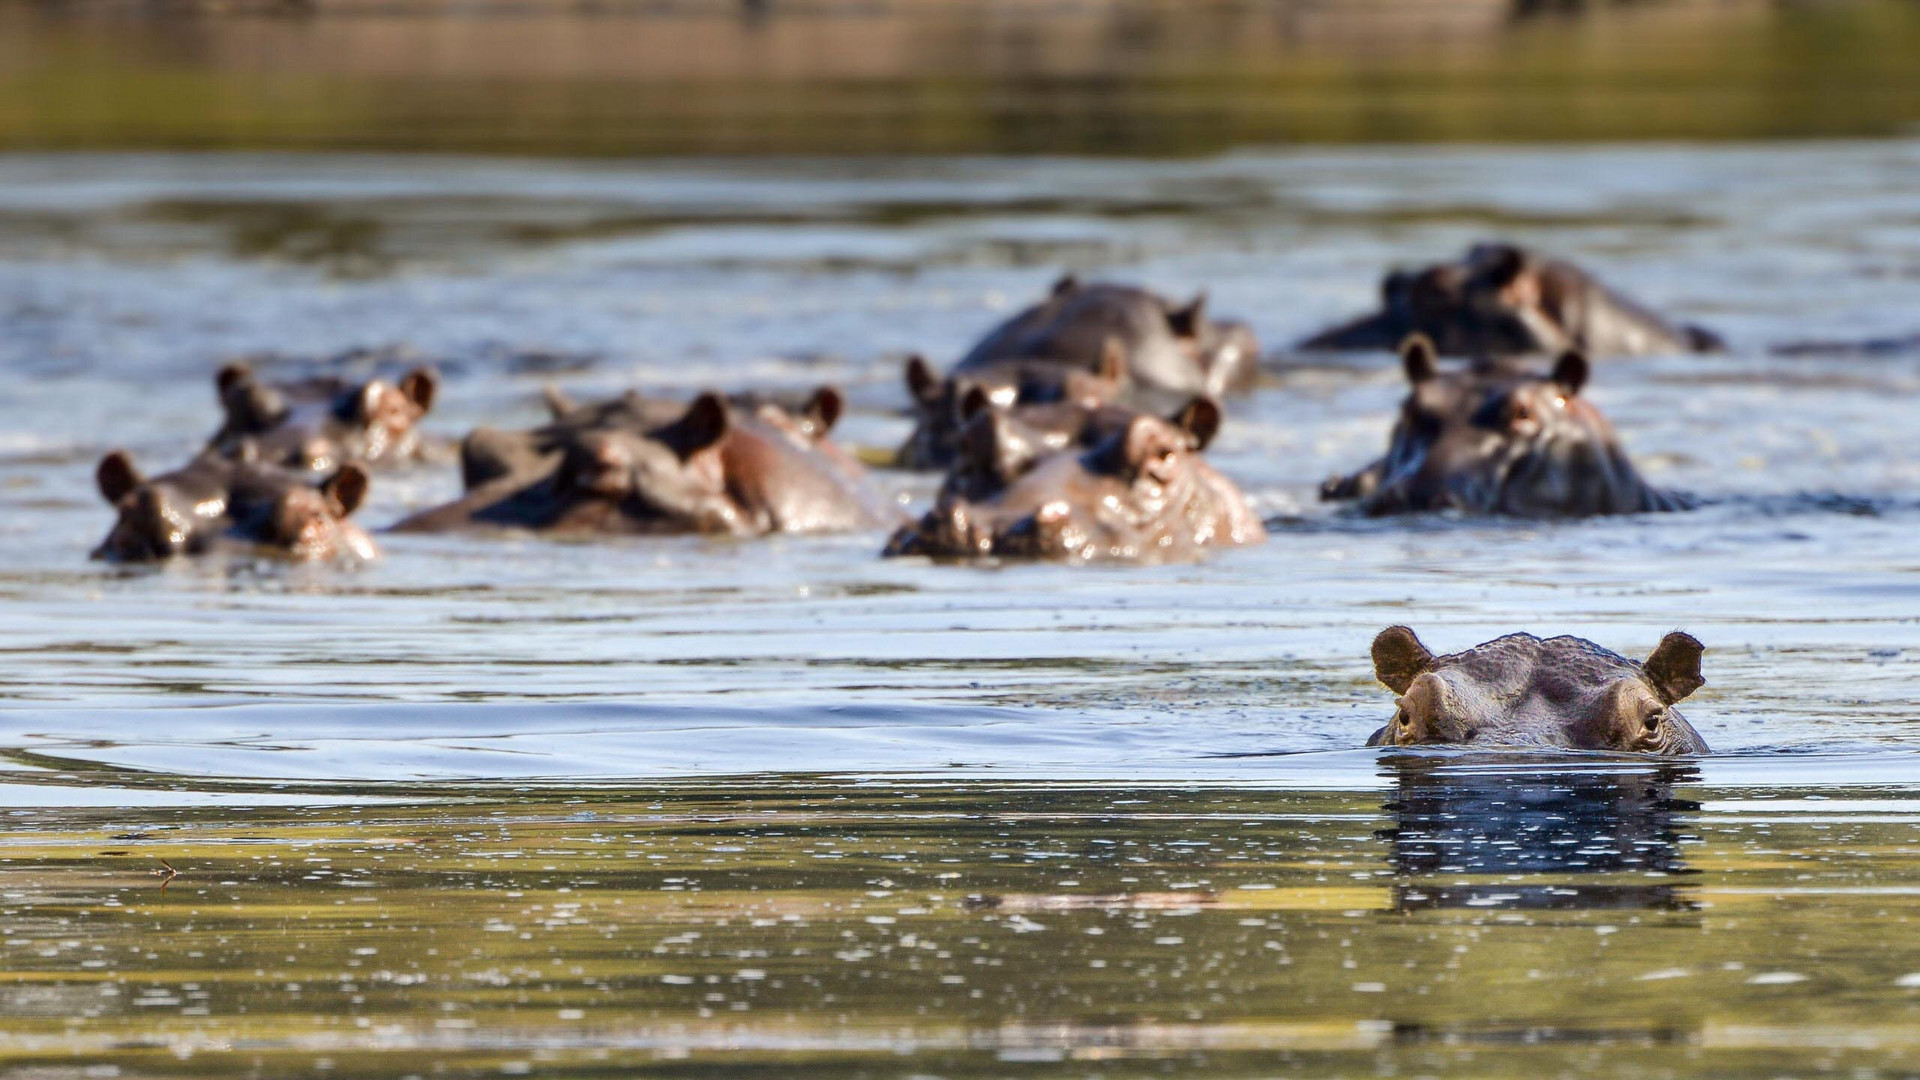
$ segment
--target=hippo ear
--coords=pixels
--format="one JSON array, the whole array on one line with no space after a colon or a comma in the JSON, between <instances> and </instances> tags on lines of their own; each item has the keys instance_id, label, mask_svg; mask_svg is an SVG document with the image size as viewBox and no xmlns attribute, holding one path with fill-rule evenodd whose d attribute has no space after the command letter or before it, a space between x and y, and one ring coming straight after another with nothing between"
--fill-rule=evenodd
<instances>
[{"instance_id":1,"label":"hippo ear","mask_svg":"<svg viewBox=\"0 0 1920 1080\"><path fill-rule=\"evenodd\" d=\"M1167 320L1170 328L1175 336L1189 339L1198 338L1205 324L1206 315L1207 295L1204 290L1194 296L1193 300L1183 307L1167 310Z\"/></svg>"},{"instance_id":2,"label":"hippo ear","mask_svg":"<svg viewBox=\"0 0 1920 1080\"><path fill-rule=\"evenodd\" d=\"M1436 349L1432 340L1423 334L1416 333L1408 336L1402 343L1399 349L1404 370L1410 383L1417 385L1434 377L1438 370Z\"/></svg>"},{"instance_id":3,"label":"hippo ear","mask_svg":"<svg viewBox=\"0 0 1920 1080\"><path fill-rule=\"evenodd\" d=\"M727 405L719 394L705 391L693 401L683 415L668 428L664 439L684 461L719 443L727 435L730 423Z\"/></svg>"},{"instance_id":4,"label":"hippo ear","mask_svg":"<svg viewBox=\"0 0 1920 1080\"><path fill-rule=\"evenodd\" d=\"M1057 279L1052 286L1050 292L1052 296L1057 297L1064 295L1078 289L1080 284L1076 274L1067 272Z\"/></svg>"},{"instance_id":5,"label":"hippo ear","mask_svg":"<svg viewBox=\"0 0 1920 1080\"><path fill-rule=\"evenodd\" d=\"M1528 257L1523 249L1507 244L1477 245L1469 254L1470 260L1481 264L1485 282L1497 288L1504 288L1519 279L1528 270Z\"/></svg>"},{"instance_id":6,"label":"hippo ear","mask_svg":"<svg viewBox=\"0 0 1920 1080\"><path fill-rule=\"evenodd\" d=\"M1412 630L1404 626L1392 626L1380 632L1373 642L1371 650L1377 679L1398 694L1405 693L1416 677L1432 669L1433 655L1419 640Z\"/></svg>"},{"instance_id":7,"label":"hippo ear","mask_svg":"<svg viewBox=\"0 0 1920 1080\"><path fill-rule=\"evenodd\" d=\"M964 423L976 415L988 409L992 403L991 395L981 386L974 384L968 387L960 399L959 418Z\"/></svg>"},{"instance_id":8,"label":"hippo ear","mask_svg":"<svg viewBox=\"0 0 1920 1080\"><path fill-rule=\"evenodd\" d=\"M1201 394L1189 400L1171 419L1174 424L1189 433L1193 438L1195 450L1204 450L1214 439L1223 421L1223 410L1217 400Z\"/></svg>"},{"instance_id":9,"label":"hippo ear","mask_svg":"<svg viewBox=\"0 0 1920 1080\"><path fill-rule=\"evenodd\" d=\"M1560 355L1556 361L1551 374L1552 380L1563 388L1569 397L1577 395L1590 376L1590 363L1585 354L1577 350L1568 350Z\"/></svg>"},{"instance_id":10,"label":"hippo ear","mask_svg":"<svg viewBox=\"0 0 1920 1080\"><path fill-rule=\"evenodd\" d=\"M813 393L804 406L803 414L814 425L813 438L825 437L833 428L843 414L845 406L844 397L838 389L832 386L821 386Z\"/></svg>"},{"instance_id":11,"label":"hippo ear","mask_svg":"<svg viewBox=\"0 0 1920 1080\"><path fill-rule=\"evenodd\" d=\"M123 450L116 450L105 456L96 468L96 480L99 491L108 504L117 504L127 494L144 482L144 478L134 464L130 454Z\"/></svg>"},{"instance_id":12,"label":"hippo ear","mask_svg":"<svg viewBox=\"0 0 1920 1080\"><path fill-rule=\"evenodd\" d=\"M908 357L905 367L905 377L906 385L913 400L922 404L933 404L938 398L940 387L940 380L924 356L916 353Z\"/></svg>"},{"instance_id":13,"label":"hippo ear","mask_svg":"<svg viewBox=\"0 0 1920 1080\"><path fill-rule=\"evenodd\" d=\"M1706 683L1700 672L1704 647L1698 640L1686 633L1674 632L1666 635L1644 662L1643 670L1663 702L1670 705L1685 699Z\"/></svg>"},{"instance_id":14,"label":"hippo ear","mask_svg":"<svg viewBox=\"0 0 1920 1080\"><path fill-rule=\"evenodd\" d=\"M422 366L410 370L403 376L398 384L399 391L423 413L430 411L438 389L439 375L433 367Z\"/></svg>"},{"instance_id":15,"label":"hippo ear","mask_svg":"<svg viewBox=\"0 0 1920 1080\"><path fill-rule=\"evenodd\" d=\"M577 406L574 400L556 386L550 384L543 389L543 399L552 419L559 420L575 410Z\"/></svg>"},{"instance_id":16,"label":"hippo ear","mask_svg":"<svg viewBox=\"0 0 1920 1080\"><path fill-rule=\"evenodd\" d=\"M326 499L334 518L344 518L350 515L364 502L369 487L369 477L364 468L355 463L347 463L321 484L321 492Z\"/></svg>"},{"instance_id":17,"label":"hippo ear","mask_svg":"<svg viewBox=\"0 0 1920 1080\"><path fill-rule=\"evenodd\" d=\"M1110 335L1104 338L1095 374L1104 381L1116 383L1121 382L1125 377L1127 369L1127 350L1121 339L1116 336Z\"/></svg>"},{"instance_id":18,"label":"hippo ear","mask_svg":"<svg viewBox=\"0 0 1920 1080\"><path fill-rule=\"evenodd\" d=\"M235 361L222 366L216 375L215 383L217 393L223 399L231 387L252 376L251 367L243 362Z\"/></svg>"}]
</instances>

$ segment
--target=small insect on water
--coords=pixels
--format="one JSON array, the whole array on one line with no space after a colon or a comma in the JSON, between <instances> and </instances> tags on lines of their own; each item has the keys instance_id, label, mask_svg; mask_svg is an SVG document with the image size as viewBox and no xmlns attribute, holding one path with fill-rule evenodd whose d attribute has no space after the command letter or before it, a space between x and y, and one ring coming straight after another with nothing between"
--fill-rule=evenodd
<instances>
[{"instance_id":1,"label":"small insect on water","mask_svg":"<svg viewBox=\"0 0 1920 1080\"><path fill-rule=\"evenodd\" d=\"M166 888L180 872L165 859L160 858L161 867L151 871L152 875L161 878L160 891L164 892Z\"/></svg>"}]
</instances>

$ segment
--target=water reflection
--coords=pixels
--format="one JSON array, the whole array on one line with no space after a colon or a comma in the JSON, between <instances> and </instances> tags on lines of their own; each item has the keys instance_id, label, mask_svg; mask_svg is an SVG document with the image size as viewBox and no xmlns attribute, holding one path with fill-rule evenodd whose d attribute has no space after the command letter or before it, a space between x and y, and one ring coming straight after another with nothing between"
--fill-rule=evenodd
<instances>
[{"instance_id":1,"label":"water reflection","mask_svg":"<svg viewBox=\"0 0 1920 1080\"><path fill-rule=\"evenodd\" d=\"M1689 762L1654 762L1621 766L1515 764L1496 756L1448 757L1406 755L1386 758L1382 766L1394 781L1395 796L1384 805L1395 825L1380 832L1399 880L1392 889L1393 909L1404 912L1433 909L1595 910L1600 909L1695 910L1686 883L1658 879L1697 873L1686 865L1682 849L1685 815L1699 811L1700 803L1674 796L1675 785L1699 781L1698 768Z\"/></svg>"}]
</instances>

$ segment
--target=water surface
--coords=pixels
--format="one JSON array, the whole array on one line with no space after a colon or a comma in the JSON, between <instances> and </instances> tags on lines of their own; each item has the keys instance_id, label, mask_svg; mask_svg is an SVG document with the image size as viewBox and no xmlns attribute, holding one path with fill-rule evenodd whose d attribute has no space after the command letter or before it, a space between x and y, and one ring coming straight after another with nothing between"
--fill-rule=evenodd
<instances>
[{"instance_id":1,"label":"water surface","mask_svg":"<svg viewBox=\"0 0 1920 1080\"><path fill-rule=\"evenodd\" d=\"M920 1076L1296 1071L1454 1075L1904 1075L1920 964L1901 944L1914 882L1919 475L1909 430L1920 350L1781 354L1795 341L1905 339L1920 331L1920 144L1247 152L1189 161L1022 159L568 162L277 155L11 155L0 167L0 597L0 861L0 1076L325 1075L736 1073ZM1275 523L1269 543L1188 567L940 566L875 558L882 536L576 543L385 536L386 559L358 569L230 561L123 570L85 560L108 524L90 470L115 445L160 468L184 458L214 426L211 371L235 354L282 372L425 357L447 375L431 431L534 422L548 381L577 393L843 384L855 405L844 438L880 450L905 436L900 359L918 349L942 362L1065 268L1208 295L1275 346L1263 387L1236 403L1213 455ZM1662 309L1724 331L1729 355L1604 361L1589 390L1654 480L1704 497L1701 511L1600 521L1358 520L1314 500L1318 481L1378 453L1402 388L1390 356L1297 357L1284 344L1369 304L1385 265L1446 256L1495 235L1565 253ZM1399 621L1448 650L1516 629L1577 633L1636 656L1678 626L1707 642L1707 686L1685 710L1721 755L1691 764L1385 757L1356 748L1391 710L1365 659L1374 632ZM448 466L379 474L365 520L381 526L454 490ZM924 505L932 480L887 473L905 508Z\"/></svg>"}]
</instances>

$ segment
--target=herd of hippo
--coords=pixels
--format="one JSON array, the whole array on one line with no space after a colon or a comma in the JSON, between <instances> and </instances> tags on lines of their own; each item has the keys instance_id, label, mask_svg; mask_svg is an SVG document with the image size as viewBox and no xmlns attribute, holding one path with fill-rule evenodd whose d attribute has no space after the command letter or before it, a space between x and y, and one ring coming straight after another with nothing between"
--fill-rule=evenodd
<instances>
[{"instance_id":1,"label":"herd of hippo","mask_svg":"<svg viewBox=\"0 0 1920 1080\"><path fill-rule=\"evenodd\" d=\"M917 355L904 371L915 425L894 466L945 473L933 507L909 521L831 434L845 403L829 386L801 399L705 392L688 402L629 394L584 404L549 391L550 421L529 430L474 429L458 446L464 494L394 524L394 532L510 531L562 536L699 533L737 536L893 529L885 555L1143 562L1193 559L1210 548L1261 543L1267 531L1236 485L1209 464L1204 453L1225 419L1224 400L1254 386L1261 349L1245 323L1211 317L1203 295L1181 304L1139 288L1064 277L1040 300L991 330L944 375ZM1367 515L1441 510L1526 516L1598 515L1685 509L1688 499L1645 483L1600 412L1581 396L1597 356L1720 349L1712 332L1667 322L1570 265L1509 244L1478 244L1459 260L1386 276L1379 310L1302 341L1300 350L1398 350L1409 388L1380 459L1322 485L1323 499L1350 500ZM332 377L272 383L237 362L216 375L222 425L186 465L148 477L123 450L102 459L96 480L117 518L95 557L131 562L234 549L309 559L374 556L374 540L352 521L375 471L422 458L419 422L432 408L441 380L431 368L359 383ZM1399 695L1399 713L1370 743L1515 743L1667 753L1704 752L1702 739L1670 706L1698 686L1699 643L1673 634L1642 665L1576 639L1512 635L1453 656L1433 657L1407 629L1394 627L1373 645L1378 677Z\"/></svg>"}]
</instances>

